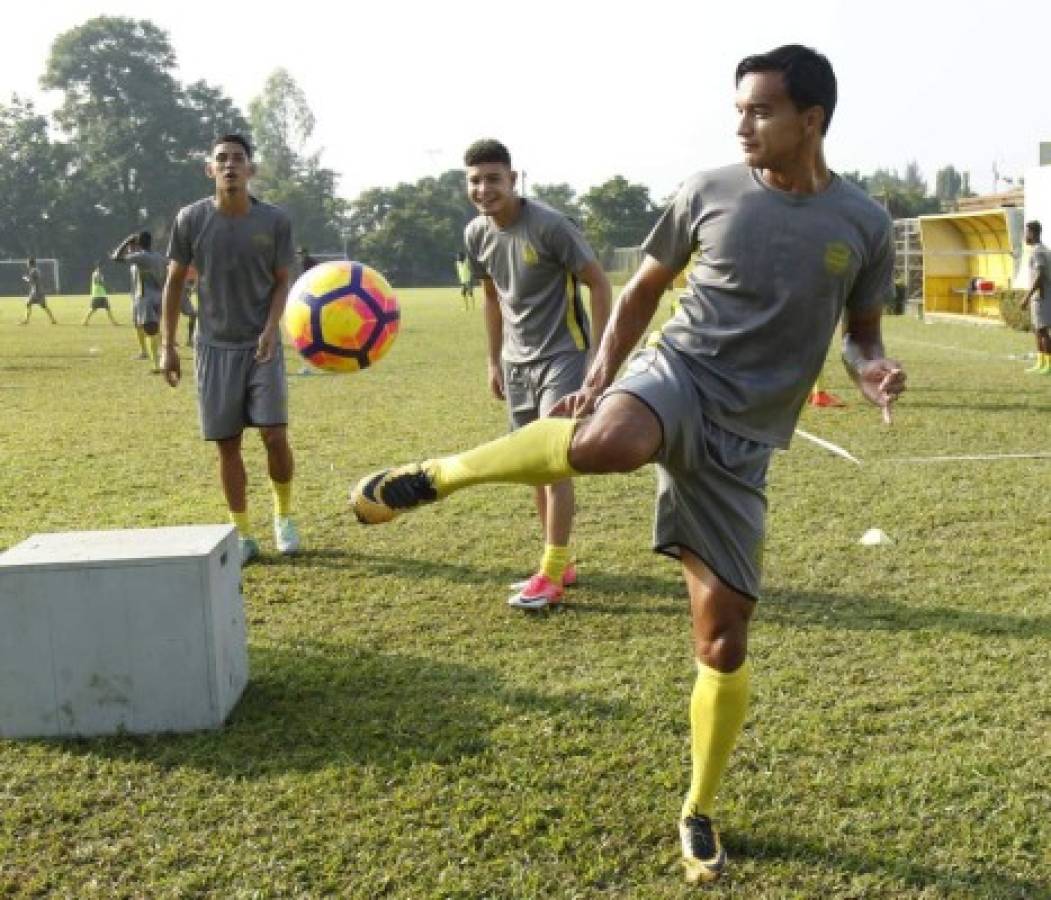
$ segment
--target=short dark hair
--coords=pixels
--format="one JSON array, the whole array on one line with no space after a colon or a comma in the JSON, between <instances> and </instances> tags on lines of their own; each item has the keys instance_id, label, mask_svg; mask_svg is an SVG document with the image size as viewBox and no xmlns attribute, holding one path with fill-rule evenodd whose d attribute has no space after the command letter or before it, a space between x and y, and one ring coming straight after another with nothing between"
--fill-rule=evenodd
<instances>
[{"instance_id":1,"label":"short dark hair","mask_svg":"<svg viewBox=\"0 0 1051 900\"><path fill-rule=\"evenodd\" d=\"M1032 220L1026 223L1025 227L1033 232L1034 235L1039 239L1042 234L1042 226L1040 220Z\"/></svg>"},{"instance_id":2,"label":"short dark hair","mask_svg":"<svg viewBox=\"0 0 1051 900\"><path fill-rule=\"evenodd\" d=\"M744 76L751 73L768 72L781 72L787 92L799 112L814 106L820 106L825 114L821 134L827 133L837 101L837 82L832 66L826 57L811 48L796 44L788 44L765 53L745 57L737 66L735 84L739 85Z\"/></svg>"},{"instance_id":3,"label":"short dark hair","mask_svg":"<svg viewBox=\"0 0 1051 900\"><path fill-rule=\"evenodd\" d=\"M240 145L244 150L248 159L252 159L253 150L247 138L238 133L226 133L216 137L212 144L213 149L220 144L229 143L235 143Z\"/></svg>"},{"instance_id":4,"label":"short dark hair","mask_svg":"<svg viewBox=\"0 0 1051 900\"><path fill-rule=\"evenodd\" d=\"M137 237L137 242L144 250L150 250L152 246L152 234L148 231L144 230L139 233Z\"/></svg>"},{"instance_id":5,"label":"short dark hair","mask_svg":"<svg viewBox=\"0 0 1051 900\"><path fill-rule=\"evenodd\" d=\"M486 163L495 163L506 164L509 168L512 164L509 151L500 141L490 138L486 138L475 141L466 149L464 156L464 164L469 167Z\"/></svg>"}]
</instances>

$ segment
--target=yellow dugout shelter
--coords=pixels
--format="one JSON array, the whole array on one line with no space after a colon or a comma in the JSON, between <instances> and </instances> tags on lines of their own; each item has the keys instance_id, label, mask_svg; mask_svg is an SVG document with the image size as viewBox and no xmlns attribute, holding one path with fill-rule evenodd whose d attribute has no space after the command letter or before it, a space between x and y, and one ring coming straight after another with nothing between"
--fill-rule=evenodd
<instances>
[{"instance_id":1,"label":"yellow dugout shelter","mask_svg":"<svg viewBox=\"0 0 1051 900\"><path fill-rule=\"evenodd\" d=\"M1023 254L1023 214L1020 208L1006 207L919 217L923 265L923 313L967 316L1000 322L1000 292L1013 288ZM983 289L976 289L977 282L984 282Z\"/></svg>"}]
</instances>

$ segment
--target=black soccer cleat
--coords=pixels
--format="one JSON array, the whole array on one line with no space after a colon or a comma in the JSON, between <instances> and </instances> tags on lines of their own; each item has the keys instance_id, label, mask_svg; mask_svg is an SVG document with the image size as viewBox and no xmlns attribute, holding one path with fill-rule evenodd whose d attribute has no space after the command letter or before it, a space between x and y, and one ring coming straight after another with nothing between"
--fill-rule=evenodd
<instances>
[{"instance_id":1,"label":"black soccer cleat","mask_svg":"<svg viewBox=\"0 0 1051 900\"><path fill-rule=\"evenodd\" d=\"M370 525L389 522L402 513L423 504L434 502L439 498L430 476L420 464L411 464L384 470L370 474L359 481L350 493L350 503L358 522Z\"/></svg>"},{"instance_id":2,"label":"black soccer cleat","mask_svg":"<svg viewBox=\"0 0 1051 900\"><path fill-rule=\"evenodd\" d=\"M679 826L684 865L686 870L686 880L691 883L716 881L725 869L727 858L718 835L708 816L694 815L681 820Z\"/></svg>"}]
</instances>

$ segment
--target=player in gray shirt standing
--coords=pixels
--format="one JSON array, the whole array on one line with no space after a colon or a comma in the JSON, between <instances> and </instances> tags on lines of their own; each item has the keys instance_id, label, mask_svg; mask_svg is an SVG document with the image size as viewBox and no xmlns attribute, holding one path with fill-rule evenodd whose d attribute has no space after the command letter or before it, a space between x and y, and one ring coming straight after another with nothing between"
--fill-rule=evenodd
<instances>
[{"instance_id":1,"label":"player in gray shirt standing","mask_svg":"<svg viewBox=\"0 0 1051 900\"><path fill-rule=\"evenodd\" d=\"M162 292L166 274L167 261L165 256L152 250L152 234L148 231L142 231L128 236L111 254L111 260L128 263L131 267L132 283L132 311L133 323L142 336L140 340L145 345L147 354L151 362L151 373L160 373L159 356L159 339Z\"/></svg>"},{"instance_id":2,"label":"player in gray shirt standing","mask_svg":"<svg viewBox=\"0 0 1051 900\"><path fill-rule=\"evenodd\" d=\"M205 172L215 181L215 194L178 211L167 251L170 260L164 293L161 367L173 388L180 381L181 363L174 343L184 285L191 263L197 271L198 309L195 366L201 427L205 439L217 442L221 479L231 518L240 535L242 564L259 555L259 545L252 535L247 513L246 474L241 450L243 429L256 426L265 445L274 500L274 536L277 549L285 554L297 552L301 543L291 512L293 458L287 435L287 384L279 326L289 290L289 271L294 259L291 222L284 212L249 195L248 184L254 172L249 142L239 134L227 134L216 139Z\"/></svg>"},{"instance_id":3,"label":"player in gray shirt standing","mask_svg":"<svg viewBox=\"0 0 1051 900\"><path fill-rule=\"evenodd\" d=\"M458 455L387 470L362 478L351 497L359 520L374 524L473 484L499 482L542 484L577 474L627 472L654 461L659 479L653 547L680 559L689 592L697 676L690 702L692 778L679 821L683 859L689 881L714 881L725 870L726 856L711 819L715 795L744 721L749 695L748 631L759 590L766 506L766 473L773 448L786 445L844 310L843 360L863 395L889 418L890 406L905 388L905 373L885 355L879 326L883 302L892 294L892 235L889 217L871 199L827 168L822 144L836 104L836 79L828 60L808 47L789 45L742 60L736 71L738 128L745 164L704 172L686 180L646 241L644 260L618 300L607 332L582 389L558 404L553 415L509 436ZM664 329L656 347L636 353L621 379L615 377L648 325L664 292L697 252L679 310Z\"/></svg>"},{"instance_id":4,"label":"player in gray shirt standing","mask_svg":"<svg viewBox=\"0 0 1051 900\"><path fill-rule=\"evenodd\" d=\"M17 324L22 325L28 324L31 314L33 305L39 305L49 317L51 324L57 324L56 319L47 304L46 297L41 285L41 276L34 257L28 257L26 267L26 273L23 277L29 288L29 292L26 303L25 317Z\"/></svg>"},{"instance_id":5,"label":"player in gray shirt standing","mask_svg":"<svg viewBox=\"0 0 1051 900\"><path fill-rule=\"evenodd\" d=\"M464 154L468 196L480 214L467 225L465 239L468 262L483 284L490 389L497 399L506 400L510 430L518 429L546 415L565 396L579 389L586 371L588 348L599 344L610 312L611 289L607 278L580 230L563 214L542 203L520 197L515 190L516 176L508 149L497 140L485 139L474 142ZM560 603L564 586L576 581L568 544L574 512L574 490L569 479L536 488L536 503L546 544L538 572L517 586L508 604L525 610ZM590 289L593 322L590 328L579 290L581 281Z\"/></svg>"},{"instance_id":6,"label":"player in gray shirt standing","mask_svg":"<svg viewBox=\"0 0 1051 900\"><path fill-rule=\"evenodd\" d=\"M1029 262L1030 288L1021 302L1022 309L1030 308L1031 322L1035 335L1037 351L1037 360L1034 366L1025 370L1028 374L1051 375L1051 253L1041 241L1042 225L1038 220L1032 220L1025 224L1025 242L1030 248Z\"/></svg>"}]
</instances>

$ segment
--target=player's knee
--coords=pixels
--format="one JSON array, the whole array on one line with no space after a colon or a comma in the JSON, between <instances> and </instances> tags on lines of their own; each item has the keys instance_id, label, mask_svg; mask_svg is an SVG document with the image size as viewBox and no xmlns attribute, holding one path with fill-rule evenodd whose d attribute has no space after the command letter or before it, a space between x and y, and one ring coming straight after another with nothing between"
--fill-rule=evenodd
<instances>
[{"instance_id":1,"label":"player's knee","mask_svg":"<svg viewBox=\"0 0 1051 900\"><path fill-rule=\"evenodd\" d=\"M267 451L277 451L285 449L287 445L287 433L284 427L278 428L264 428L260 429L260 437Z\"/></svg>"},{"instance_id":2,"label":"player's knee","mask_svg":"<svg viewBox=\"0 0 1051 900\"><path fill-rule=\"evenodd\" d=\"M604 421L597 416L584 421L577 430L572 443L569 456L570 463L577 471L597 474L606 473L624 473L634 471L649 462L655 450L645 438L629 429L621 427L618 422Z\"/></svg>"},{"instance_id":3,"label":"player's knee","mask_svg":"<svg viewBox=\"0 0 1051 900\"><path fill-rule=\"evenodd\" d=\"M727 621L721 626L702 633L694 632L694 652L697 659L710 668L727 673L735 671L745 661L747 654L747 623L733 622Z\"/></svg>"}]
</instances>

